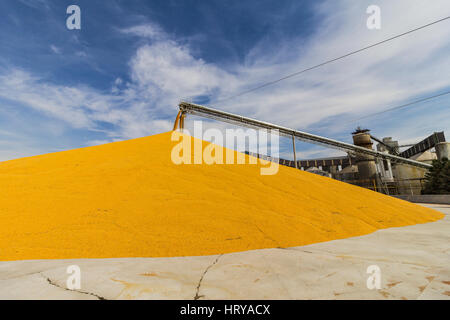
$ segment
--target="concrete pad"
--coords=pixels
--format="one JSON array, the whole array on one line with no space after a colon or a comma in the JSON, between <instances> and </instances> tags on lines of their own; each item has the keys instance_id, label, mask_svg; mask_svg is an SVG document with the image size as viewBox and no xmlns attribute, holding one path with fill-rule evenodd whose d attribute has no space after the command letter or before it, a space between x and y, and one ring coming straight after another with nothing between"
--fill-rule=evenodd
<instances>
[{"instance_id":1,"label":"concrete pad","mask_svg":"<svg viewBox=\"0 0 450 320\"><path fill-rule=\"evenodd\" d=\"M436 222L412 226L380 230L368 235L298 247L257 250L213 256L165 258L84 259L68 260L47 260L0 262L0 299L445 299L450 300L450 205L425 205L447 214L445 218ZM74 291L67 289L66 282L69 275L66 271L69 265L78 265L81 270L81 289ZM381 272L381 289L367 289L367 268L371 265L377 265Z\"/></svg>"}]
</instances>

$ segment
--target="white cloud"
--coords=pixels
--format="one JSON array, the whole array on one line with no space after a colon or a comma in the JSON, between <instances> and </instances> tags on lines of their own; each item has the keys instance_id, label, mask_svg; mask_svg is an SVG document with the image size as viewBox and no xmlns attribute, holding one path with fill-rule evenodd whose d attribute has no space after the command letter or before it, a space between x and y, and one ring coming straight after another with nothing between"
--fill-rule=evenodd
<instances>
[{"instance_id":1,"label":"white cloud","mask_svg":"<svg viewBox=\"0 0 450 320\"><path fill-rule=\"evenodd\" d=\"M133 35L135 36L147 38L155 40L160 40L165 39L167 38L167 34L157 25L149 23L145 24L144 24L131 27L127 28L121 29L119 31L125 34Z\"/></svg>"},{"instance_id":2,"label":"white cloud","mask_svg":"<svg viewBox=\"0 0 450 320\"><path fill-rule=\"evenodd\" d=\"M50 48L53 53L57 54L61 54L61 49L54 45L51 45Z\"/></svg>"},{"instance_id":3,"label":"white cloud","mask_svg":"<svg viewBox=\"0 0 450 320\"><path fill-rule=\"evenodd\" d=\"M98 124L99 120L116 126L115 130L105 131L111 139L124 139L147 135L169 130L170 126L169 121L155 119L148 108L147 104L142 101L129 101L127 97L103 94L89 87L69 87L51 84L22 70L14 69L7 73L0 75L0 97L12 101L41 112L48 116L65 122L73 128L95 130L102 129Z\"/></svg>"},{"instance_id":4,"label":"white cloud","mask_svg":"<svg viewBox=\"0 0 450 320\"><path fill-rule=\"evenodd\" d=\"M84 58L88 57L87 53L83 51L79 51L75 52L75 55L79 57Z\"/></svg>"},{"instance_id":5,"label":"white cloud","mask_svg":"<svg viewBox=\"0 0 450 320\"><path fill-rule=\"evenodd\" d=\"M91 140L87 141L85 145L88 146L93 146L105 144L113 142L112 140Z\"/></svg>"},{"instance_id":6,"label":"white cloud","mask_svg":"<svg viewBox=\"0 0 450 320\"><path fill-rule=\"evenodd\" d=\"M450 79L447 74L450 69L450 57L448 53L450 46L450 20L436 25L331 64L239 98L218 104L222 108L300 129L305 128L332 116L346 115L347 122L356 116L382 110L419 95L426 94L450 86ZM444 0L431 2L415 1L378 1L382 15L382 27L380 31L367 30L365 21L367 17L365 10L370 3L365 1L357 2L345 0L341 1L326 1L317 8L326 18L309 40L294 39L278 44L269 36L251 51L247 58L246 65L239 70L239 77L247 83L250 88L363 47L443 17L450 13L450 3ZM335 132L329 127L330 134ZM266 50L275 46L275 50ZM223 95L216 100L227 97Z\"/></svg>"},{"instance_id":7,"label":"white cloud","mask_svg":"<svg viewBox=\"0 0 450 320\"><path fill-rule=\"evenodd\" d=\"M0 75L0 97L15 101L49 115L71 123L75 128L90 127L92 122L83 110L85 101L88 100L90 93L80 89L61 86L56 86L44 83L38 78L22 70L15 69L8 73Z\"/></svg>"},{"instance_id":8,"label":"white cloud","mask_svg":"<svg viewBox=\"0 0 450 320\"><path fill-rule=\"evenodd\" d=\"M25 5L35 9L47 9L47 11L50 7L49 4L47 0L20 0L18 1Z\"/></svg>"},{"instance_id":9,"label":"white cloud","mask_svg":"<svg viewBox=\"0 0 450 320\"><path fill-rule=\"evenodd\" d=\"M132 77L135 85L134 89L145 95L152 99L155 103L159 104L159 109L167 108L169 105L175 106L180 98L189 99L197 96L218 94L221 89L236 81L230 74L211 64L207 64L203 60L194 58L191 54L188 48L179 45L175 42L170 40L164 42L160 42L150 45L145 45L138 49L136 55L131 61Z\"/></svg>"}]
</instances>

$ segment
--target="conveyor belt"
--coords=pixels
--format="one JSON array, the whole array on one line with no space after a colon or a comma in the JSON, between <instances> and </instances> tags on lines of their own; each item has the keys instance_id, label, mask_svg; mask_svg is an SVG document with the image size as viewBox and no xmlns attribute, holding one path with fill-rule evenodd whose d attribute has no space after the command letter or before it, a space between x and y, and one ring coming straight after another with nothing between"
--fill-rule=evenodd
<instances>
[{"instance_id":1,"label":"conveyor belt","mask_svg":"<svg viewBox=\"0 0 450 320\"><path fill-rule=\"evenodd\" d=\"M278 130L279 134L284 136L293 137L299 140L324 146L355 154L361 154L373 156L377 158L389 160L392 162L401 163L417 167L426 168L431 168L431 165L397 156L380 152L351 144L300 131L242 116L191 103L187 102L181 102L179 105L180 111L184 114L192 114L230 123L258 129Z\"/></svg>"},{"instance_id":2,"label":"conveyor belt","mask_svg":"<svg viewBox=\"0 0 450 320\"><path fill-rule=\"evenodd\" d=\"M431 135L425 139L418 143L414 145L410 148L400 153L400 156L405 158L409 158L415 155L426 151L432 148L437 144L441 142L445 142L445 139L444 132L436 132Z\"/></svg>"}]
</instances>

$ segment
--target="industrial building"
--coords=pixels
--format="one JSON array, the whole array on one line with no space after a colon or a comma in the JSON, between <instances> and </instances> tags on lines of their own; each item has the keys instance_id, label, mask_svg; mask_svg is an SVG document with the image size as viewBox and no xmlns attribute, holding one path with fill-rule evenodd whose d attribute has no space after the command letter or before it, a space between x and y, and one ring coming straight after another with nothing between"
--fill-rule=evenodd
<instances>
[{"instance_id":1,"label":"industrial building","mask_svg":"<svg viewBox=\"0 0 450 320\"><path fill-rule=\"evenodd\" d=\"M444 132L436 132L423 140L412 145L400 145L390 137L379 139L371 134L369 129L358 128L352 133L353 144L343 142L274 124L188 102L182 101L179 105L179 111L175 121L173 130L184 128L184 119L189 114L247 127L266 130L276 130L278 134L292 139L294 161L270 157L247 151L244 153L270 161L277 161L283 165L329 177L390 195L420 195L423 188L423 184L426 173L434 159L450 158L450 143L446 142ZM347 152L347 156L328 158L301 160L297 160L295 141L297 140L312 143ZM378 142L375 151L373 147L374 142ZM400 148L409 147L402 152Z\"/></svg>"},{"instance_id":2,"label":"industrial building","mask_svg":"<svg viewBox=\"0 0 450 320\"><path fill-rule=\"evenodd\" d=\"M301 160L297 160L297 168L320 175L325 176L387 194L394 195L420 195L422 189L427 169L400 163L393 163L388 159L377 159L372 155L354 154L348 153L347 156L332 157ZM352 134L354 145L373 150L373 146L376 142L376 150L383 153L390 154L425 163L431 164L434 159L450 158L450 142L446 142L444 132L436 132L418 143L401 145L390 137L379 139L370 134L370 130L358 128ZM279 164L295 168L295 162L291 160L279 159ZM246 152L246 153L257 157L268 158L257 154Z\"/></svg>"}]
</instances>

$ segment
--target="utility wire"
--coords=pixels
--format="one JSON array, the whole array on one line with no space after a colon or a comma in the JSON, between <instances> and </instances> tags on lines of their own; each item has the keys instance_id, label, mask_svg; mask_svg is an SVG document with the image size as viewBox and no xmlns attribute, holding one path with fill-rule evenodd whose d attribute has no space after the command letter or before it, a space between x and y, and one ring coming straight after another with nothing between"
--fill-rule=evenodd
<instances>
[{"instance_id":1,"label":"utility wire","mask_svg":"<svg viewBox=\"0 0 450 320\"><path fill-rule=\"evenodd\" d=\"M450 91L447 91L442 93L428 97L424 98L408 103L394 107L378 112L374 113L355 119L350 122L348 122L348 124L351 123L377 115L399 109L415 104L429 100L442 96L449 94L450 94Z\"/></svg>"},{"instance_id":2,"label":"utility wire","mask_svg":"<svg viewBox=\"0 0 450 320\"><path fill-rule=\"evenodd\" d=\"M307 68L302 70L285 76L276 80L271 81L248 90L242 92L233 96L220 100L219 100L214 104L225 102L260 89L277 83L301 74L303 73L320 67L342 59L363 51L369 49L387 42L409 34L414 32L425 28L443 21L450 19L450 16L437 20L419 27L397 35L379 42L373 44L333 59L324 62Z\"/></svg>"}]
</instances>

